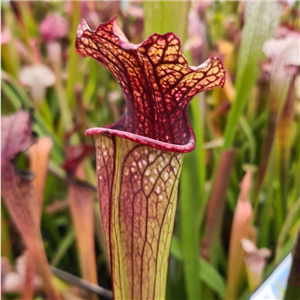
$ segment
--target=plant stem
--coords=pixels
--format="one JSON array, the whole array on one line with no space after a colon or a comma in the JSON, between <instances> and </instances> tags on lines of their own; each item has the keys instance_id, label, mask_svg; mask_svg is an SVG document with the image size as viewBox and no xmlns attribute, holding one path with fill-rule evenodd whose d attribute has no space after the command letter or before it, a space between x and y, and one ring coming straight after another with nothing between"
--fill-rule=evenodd
<instances>
[{"instance_id":1,"label":"plant stem","mask_svg":"<svg viewBox=\"0 0 300 300\"><path fill-rule=\"evenodd\" d=\"M73 107L75 102L75 87L79 73L77 69L78 68L77 61L78 56L76 52L75 51L71 51L70 53L68 69L68 78L66 90L67 102L71 107ZM81 14L80 13L80 8L81 2L79 1L72 1L73 9L72 19L71 40L71 45L75 45L76 37L77 27L80 21Z\"/></svg>"}]
</instances>

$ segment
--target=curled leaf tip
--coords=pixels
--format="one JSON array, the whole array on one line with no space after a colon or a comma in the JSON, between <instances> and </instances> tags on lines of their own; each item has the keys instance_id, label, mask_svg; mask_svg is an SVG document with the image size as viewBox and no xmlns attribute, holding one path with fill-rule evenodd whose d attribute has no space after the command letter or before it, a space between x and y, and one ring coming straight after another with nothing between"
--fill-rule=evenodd
<instances>
[{"instance_id":1,"label":"curled leaf tip","mask_svg":"<svg viewBox=\"0 0 300 300\"><path fill-rule=\"evenodd\" d=\"M223 87L225 80L225 70L221 61L215 57L211 57L204 63L196 67L189 66L187 61L182 54L181 42L178 36L171 32L163 35L154 33L141 43L136 45L130 43L121 29L115 17L106 23L101 25L94 31L90 30L85 21L81 21L77 31L76 50L82 57L89 56L95 59L110 71L122 88L126 103L126 110L122 117L115 123L104 128L94 128L87 130L86 135L101 134L106 133L125 138L138 143L163 150L187 153L195 148L195 137L188 118L188 107L194 95L202 91L211 89L218 86Z\"/></svg>"}]
</instances>

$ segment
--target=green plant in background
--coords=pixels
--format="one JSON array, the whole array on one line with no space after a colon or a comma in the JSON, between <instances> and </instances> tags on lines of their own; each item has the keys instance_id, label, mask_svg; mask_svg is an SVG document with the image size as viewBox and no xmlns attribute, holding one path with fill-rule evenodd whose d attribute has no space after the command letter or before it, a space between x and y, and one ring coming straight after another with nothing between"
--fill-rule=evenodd
<instances>
[{"instance_id":1,"label":"green plant in background","mask_svg":"<svg viewBox=\"0 0 300 300\"><path fill-rule=\"evenodd\" d=\"M111 74L91 58L81 59L74 49L77 27L82 17L93 30L117 15L120 26L131 43L138 44L154 32L160 34L173 31L182 40L182 51L190 65L198 65L210 56L220 57L226 70L226 82L224 88L202 93L194 97L188 110L189 117L197 143L194 151L185 154L178 186L178 202L167 275L166 299L247 299L254 287L260 284L292 249L300 224L300 200L299 89L299 5L286 3L218 1L207 2L167 1L120 2L116 1L48 2L11 1L1 3L3 20L2 24L1 55L2 68L1 105L3 115L9 115L21 109L31 109L32 129L38 135L37 144L30 146L29 151L20 153L13 162L13 172L9 173L11 161L2 166L3 175L11 174L16 180L16 191L20 190L18 176L27 168L36 174L35 178L26 175L27 184L36 195L26 198L23 191L19 211L3 197L1 217L2 265L2 297L38 299L53 293L64 299L86 299L97 298L96 292L103 299L112 298L109 261L105 248L106 236L102 236L99 210L96 201L96 185L97 171L92 138L84 135L86 128L111 124L120 119L127 105L121 89ZM262 258L259 268L251 262L251 257L261 253L266 247L271 256ZM292 272L286 296L297 293L295 272ZM33 257L27 252L30 236L35 238L38 252L33 249ZM63 282L56 277L51 278L45 257L47 257L54 273L73 282ZM127 148L120 146L126 140L116 137L120 162ZM33 231L20 223L33 213L39 217L29 219ZM15 118L19 132L26 130L20 118ZM9 187L2 179L2 197ZM32 262L35 257L44 262L42 271L40 265ZM30 198L36 198L37 205L32 209ZM109 140L109 136L101 135L95 139ZM22 263L26 266L25 272L20 272ZM250 251L242 242L252 245ZM11 277L19 279L11 285ZM128 284L132 278L129 274L126 278ZM39 278L47 283L41 286ZM253 275L260 271L254 282ZM71 273L84 279L73 278Z\"/></svg>"}]
</instances>

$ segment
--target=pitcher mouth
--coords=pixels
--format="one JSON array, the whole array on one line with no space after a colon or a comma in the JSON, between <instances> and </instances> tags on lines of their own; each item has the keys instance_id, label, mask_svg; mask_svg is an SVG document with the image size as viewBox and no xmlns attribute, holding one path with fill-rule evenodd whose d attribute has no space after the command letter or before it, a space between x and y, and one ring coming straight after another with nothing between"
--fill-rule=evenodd
<instances>
[{"instance_id":1,"label":"pitcher mouth","mask_svg":"<svg viewBox=\"0 0 300 300\"><path fill-rule=\"evenodd\" d=\"M147 137L140 135L124 131L113 129L102 127L95 127L88 129L85 133L87 136L102 135L102 134L107 135L118 136L116 137L124 138L143 145L155 148L160 150L172 152L183 153L191 152L195 148L196 144L195 136L191 129L190 135L190 139L187 143L182 145L163 142L158 140Z\"/></svg>"},{"instance_id":2,"label":"pitcher mouth","mask_svg":"<svg viewBox=\"0 0 300 300\"><path fill-rule=\"evenodd\" d=\"M90 29L83 19L77 30L76 49L77 53L84 57L88 56L96 60L110 72L119 84L123 92L126 108L122 116L115 123L103 128L92 128L86 131L86 135L103 134L122 137L140 144L167 151L182 153L191 152L195 147L195 137L189 120L188 109L190 103L195 95L203 91L212 89L218 86L223 87L225 82L226 74L223 64L218 57L210 57L203 63L196 67L190 66L182 52L181 42L178 36L171 32L163 34L152 34L140 44L136 45L129 42L117 21L116 16L106 23L101 25L95 30Z\"/></svg>"}]
</instances>

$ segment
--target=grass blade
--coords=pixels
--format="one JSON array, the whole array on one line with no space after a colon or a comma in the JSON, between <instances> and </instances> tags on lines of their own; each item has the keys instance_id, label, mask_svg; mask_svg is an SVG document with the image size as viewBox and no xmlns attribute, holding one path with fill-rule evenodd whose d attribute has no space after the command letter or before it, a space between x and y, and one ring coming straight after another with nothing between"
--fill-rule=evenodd
<instances>
[{"instance_id":1,"label":"grass blade","mask_svg":"<svg viewBox=\"0 0 300 300\"><path fill-rule=\"evenodd\" d=\"M205 258L206 258L214 265L216 264L218 252L218 248L217 245L219 241L223 217L225 206L226 194L228 187L230 183L230 177L231 171L234 165L235 154L235 150L227 150L222 153L218 170L217 171L208 206L206 222L206 236L203 242L204 248L202 252Z\"/></svg>"},{"instance_id":2,"label":"grass blade","mask_svg":"<svg viewBox=\"0 0 300 300\"><path fill-rule=\"evenodd\" d=\"M198 197L193 196L198 194L198 181L199 175L195 176L195 171L191 172L192 167L198 159L195 151L190 153L186 154L182 170L182 176L180 182L179 199L179 203L181 222L181 249L185 273L185 282L187 290L188 299L200 299L200 286L198 277L199 269L198 261L199 257L200 238L197 224L197 220L200 201L199 203Z\"/></svg>"},{"instance_id":3,"label":"grass blade","mask_svg":"<svg viewBox=\"0 0 300 300\"><path fill-rule=\"evenodd\" d=\"M199 264L199 271L198 275L200 280L205 283L222 298L224 297L225 289L225 282L224 280L216 269L208 262L204 259L200 257L198 260ZM175 236L173 236L173 238L171 248L171 254L177 259L181 261L182 261L182 255L180 243L179 239Z\"/></svg>"},{"instance_id":4,"label":"grass blade","mask_svg":"<svg viewBox=\"0 0 300 300\"><path fill-rule=\"evenodd\" d=\"M271 37L280 19L281 12L277 3L263 2L248 2L246 9L246 20L242 34L241 46L238 61L238 66L236 84L236 91L232 107L229 114L224 135L224 144L223 148L227 149L231 147L235 134L237 125L246 103L250 95L252 89L257 79L259 73L258 64L259 60L263 57L262 47L264 42Z\"/></svg>"},{"instance_id":5,"label":"grass blade","mask_svg":"<svg viewBox=\"0 0 300 300\"><path fill-rule=\"evenodd\" d=\"M296 203L291 207L283 225L279 236L277 242L275 260L275 264L278 264L281 260L281 250L288 238L289 234L290 231L299 219L300 215L300 197Z\"/></svg>"}]
</instances>

